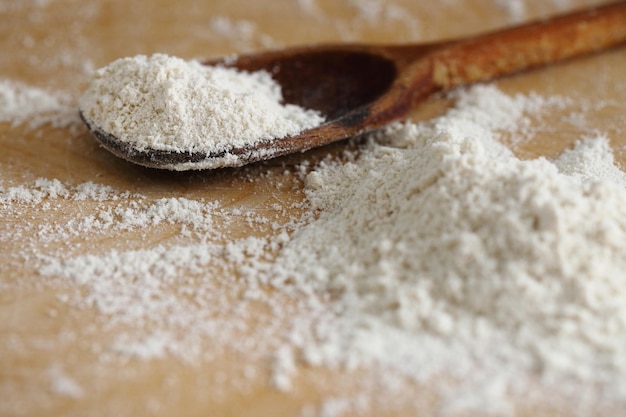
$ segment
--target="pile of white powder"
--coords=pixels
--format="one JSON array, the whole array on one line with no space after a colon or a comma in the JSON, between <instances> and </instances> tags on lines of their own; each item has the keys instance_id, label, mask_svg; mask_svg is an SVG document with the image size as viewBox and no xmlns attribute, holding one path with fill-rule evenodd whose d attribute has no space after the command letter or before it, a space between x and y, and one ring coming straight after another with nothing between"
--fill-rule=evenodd
<instances>
[{"instance_id":1,"label":"pile of white powder","mask_svg":"<svg viewBox=\"0 0 626 417\"><path fill-rule=\"evenodd\" d=\"M16 368L0 386L0 411L14 415L36 409L83 409L103 397L102 412L140 407L158 413L182 398L223 399L265 382L300 399L303 385L320 396L301 409L301 417L333 417L383 412L418 415L535 415L622 415L626 403L626 176L614 160L613 149L625 139L585 129L586 105L573 100L532 94L511 96L484 84L454 93L455 106L431 122L398 124L362 139L357 152L284 171L271 168L261 183L249 185L255 194L251 200L206 199L192 186L151 179L146 196L108 184L146 185L135 181L94 166L94 182L68 172L65 179L45 178L45 164L15 175L8 157L0 181L0 242L12 250L0 267L0 287L9 297L36 296L37 331L20 327L25 309L9 307L8 331L2 343L9 359L51 358ZM152 148L177 152L222 152L234 145L283 137L322 123L319 114L282 103L280 90L267 73L246 74L161 55L122 59L97 72L80 105L90 121L141 149ZM0 81L0 123L7 123L4 141L34 140L26 129L59 129L43 140L71 148L82 139L74 96L4 79ZM424 39L423 22L400 2L346 0L354 15L338 19L315 0L299 0L297 4L306 18L333 23L340 40L359 40L376 24L400 26L414 39ZM574 144L554 159L522 160L498 141L516 145L542 126L541 113L555 107L571 112L576 137L559 131ZM205 22L221 42L248 47L279 43L251 20L223 16ZM162 399L138 389L134 404L126 406L123 398L111 397L112 384L144 384L146 375L139 368L159 367L161 358L169 366L167 379L152 381L168 388ZM296 175L303 174L306 202L296 204L273 197L272 188L296 183ZM491 0L513 20L526 20L535 9L534 2ZM262 166L204 177L203 185L233 175L235 187L265 170ZM550 8L572 8L572 1L551 0ZM0 10L24 7L23 2L0 2ZM72 53L70 57L82 66L85 53ZM256 205L260 193L274 203ZM174 357L190 368L178 372ZM92 360L88 367L77 365L76 358ZM223 373L218 364L236 358ZM307 367L323 368L319 379ZM78 157L68 150L67 167ZM32 47L33 37L25 37L23 47ZM33 63L49 62L49 52ZM460 11L461 1L445 4ZM30 1L46 8L49 1Z\"/></svg>"},{"instance_id":2,"label":"pile of white powder","mask_svg":"<svg viewBox=\"0 0 626 417\"><path fill-rule=\"evenodd\" d=\"M349 162L323 162L307 175L305 189L310 208L298 224L274 224L272 236L234 240L221 247L213 220L234 215L212 204L184 199L162 199L118 209L103 210L91 218L71 221L54 233L64 236L125 228L146 228L168 220L184 226L181 232L193 242L61 259L43 258L42 275L69 278L82 289L71 305L97 309L109 323L145 323L149 331L121 333L108 348L110 354L152 358L168 355L211 355L203 346L210 341L215 351L232 344L256 346L248 355L255 357L268 349L275 350L272 381L277 388L288 390L300 364L357 369L384 369L386 373L428 385L437 396L439 410L513 413L521 399L542 404L565 400L570 408L626 402L626 348L623 343L626 331L626 175L615 165L609 140L601 134L584 138L553 161L544 158L521 160L497 141L501 131L511 133L527 125L525 115L539 112L554 102L534 95L509 97L493 86L478 86L456 93L457 105L444 115L427 123L396 125L370 136ZM68 198L79 190L40 179L30 194L19 186L5 189L0 201L36 205L45 199ZM217 264L242 276L222 297L212 286L211 266ZM274 316L255 329L248 326L255 302L268 305ZM194 283L179 284L176 277L186 273L200 276ZM248 214L250 220L267 223L261 214ZM274 294L261 289L271 284Z\"/></svg>"},{"instance_id":3,"label":"pile of white powder","mask_svg":"<svg viewBox=\"0 0 626 417\"><path fill-rule=\"evenodd\" d=\"M90 84L80 100L80 109L93 128L98 127L139 151L154 150L188 153L202 153L218 155L234 148L245 148L259 143L282 138L319 125L324 119L318 112L282 102L281 88L266 71L244 72L217 66L207 66L195 61L188 61L162 54L156 54L149 57L141 56L120 59L95 72ZM203 168L205 163L199 162L194 168ZM209 160L205 164L216 164Z\"/></svg>"},{"instance_id":4,"label":"pile of white powder","mask_svg":"<svg viewBox=\"0 0 626 417\"><path fill-rule=\"evenodd\" d=\"M313 223L296 231L270 270L268 277L275 287L318 294L333 294L332 314L313 327L320 344L311 345L306 337L298 338L304 360L311 363L354 366L380 364L435 387L441 378L445 409L511 410L510 398L527 396L530 391L569 395L581 402L593 388L619 402L626 401L626 344L626 206L626 175L614 165L612 151L605 136L583 140L552 162L543 158L524 162L496 141L495 132L515 119L490 112L493 107L518 113L524 100L508 97L493 87L484 86L463 93L460 102L466 103L430 123L397 125L375 135L355 163L324 165L308 175L307 197L320 217ZM460 381L461 388L448 389L449 378Z\"/></svg>"},{"instance_id":5,"label":"pile of white powder","mask_svg":"<svg viewBox=\"0 0 626 417\"><path fill-rule=\"evenodd\" d=\"M107 346L94 347L108 360L131 357L153 359L171 355L190 361L211 360L234 346L253 360L262 360L271 352L272 384L280 390L290 390L300 364L353 369L377 370L430 387L442 412L515 413L521 398L539 404L588 410L599 404L626 403L626 346L626 250L626 175L615 165L608 137L596 133L580 140L556 159L521 160L498 141L501 132L514 137L531 126L526 116L551 106L563 108L573 103L560 97L508 96L493 86L476 86L453 94L457 104L444 115L427 123L394 125L367 138L359 150L342 162L324 161L304 178L308 209L297 222L274 223L265 214L222 208L215 202L169 197L152 199L92 182L73 185L42 177L31 183L0 188L0 208L19 219L24 208L49 213L64 209L63 201L94 202L63 222L17 223L0 237L28 249L28 239L41 250L64 240L70 249L74 238L141 233L167 225L178 228L179 239L169 243L68 257L62 246L59 252L24 254L52 284L66 281L77 288L62 299L77 309L96 309L105 329L123 325ZM209 100L211 96L188 96L205 66L161 55L116 61L95 76L111 91L98 97L98 109L109 109L109 120L126 134L138 125L147 132L158 103L180 104L165 120L180 118L180 123L160 124L152 139L164 138L161 127L188 133L197 128L196 99ZM3 106L2 120L35 128L47 123L60 127L77 123L68 97L5 80L0 89ZM262 107L277 117L287 106L280 105L280 92L266 73L244 74L212 67L210 77L224 77L235 85L242 83L279 107ZM223 241L234 216L244 216L253 229L260 226L274 230L270 235ZM257 125L260 107L238 97L232 103L245 103L233 110L239 129ZM129 95L114 96L113 81L97 77L121 64L120 73L145 83L141 89L126 79ZM317 414L334 415L369 408L368 401L361 398L330 402ZM242 279L221 287L213 279L226 271L235 271ZM278 137L284 120L264 126L269 137ZM171 149L193 146L170 134ZM254 313L257 304L268 305L270 314L261 318ZM145 88L161 76L165 90ZM84 395L86 389L73 381L73 393ZM138 63L147 67L146 72L134 72ZM250 87L258 76L263 88ZM291 207L277 204L274 210L281 212ZM180 275L196 277L181 284ZM137 100L139 89L147 95Z\"/></svg>"}]
</instances>

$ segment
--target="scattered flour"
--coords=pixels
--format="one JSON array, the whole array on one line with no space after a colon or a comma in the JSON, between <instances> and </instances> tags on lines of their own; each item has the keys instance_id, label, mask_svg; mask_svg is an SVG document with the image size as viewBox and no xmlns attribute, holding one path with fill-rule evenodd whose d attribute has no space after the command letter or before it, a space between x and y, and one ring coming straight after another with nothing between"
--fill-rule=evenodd
<instances>
[{"instance_id":1,"label":"scattered flour","mask_svg":"<svg viewBox=\"0 0 626 417\"><path fill-rule=\"evenodd\" d=\"M48 372L51 383L51 390L59 395L76 399L82 398L84 395L84 390L72 377L68 375L58 366L52 366Z\"/></svg>"},{"instance_id":2,"label":"scattered flour","mask_svg":"<svg viewBox=\"0 0 626 417\"><path fill-rule=\"evenodd\" d=\"M63 206L58 203L66 200L105 203L95 210L70 219L61 225L44 222L38 226L38 238L42 243L80 236L89 233L94 235L114 231L140 230L149 227L155 227L161 224L177 224L182 226L181 234L188 236L193 234L202 235L212 232L213 238L218 235L215 226L214 218L219 217L222 224L229 219L231 211L218 209L217 203L192 200L183 197L171 198L160 198L151 200L140 194L119 191L109 186L88 181L77 185L67 185L56 179L37 178L33 183L10 187L0 187L0 207L18 214L25 208L38 208L44 211L50 211ZM256 216L249 222L266 223L266 219ZM246 213L238 212L238 217L244 217ZM19 231L13 231L14 237L19 235ZM21 228L28 230L28 225Z\"/></svg>"},{"instance_id":3,"label":"scattered flour","mask_svg":"<svg viewBox=\"0 0 626 417\"><path fill-rule=\"evenodd\" d=\"M126 226L144 228L168 220L197 230L196 243L87 254L75 257L40 257L40 274L72 280L81 295L67 300L78 308L94 309L105 319L106 327L129 326L130 332L118 332L103 352L112 360L121 355L149 359L172 355L193 361L236 346L252 357L273 350L271 383L279 390L290 391L301 364L352 369L376 369L432 387L441 413L474 412L514 415L520 398L540 404L564 399L572 407L592 407L597 401L626 402L624 338L626 334L626 255L622 243L626 237L626 175L616 167L607 136L587 137L555 159L520 160L497 140L501 132L516 132L516 122L552 103L534 95L507 96L493 86L477 86L456 93L457 105L432 122L399 124L369 136L359 153L344 163L325 161L308 174L305 189L310 206L298 225L276 226L270 237L236 239L223 246L212 221L226 213L209 204L185 199L162 199L130 207L127 215L106 208L113 219L92 229ZM0 193L4 200L32 205L56 198L74 198L85 193L54 181L40 180L28 191ZM355 400L340 398L303 409L303 415L339 415L369 408L365 397ZM272 313L259 327L249 326L257 304L266 305ZM223 287L213 280L225 270L242 278ZM402 391L402 384L385 379L385 383ZM67 223L62 230L81 230ZM196 277L180 283L179 276Z\"/></svg>"},{"instance_id":4,"label":"scattered flour","mask_svg":"<svg viewBox=\"0 0 626 417\"><path fill-rule=\"evenodd\" d=\"M323 122L323 117L317 112L289 104L283 104L280 86L264 71L249 73L222 67L212 67L156 53L152 57L139 56L117 60L96 72L88 88L80 100L80 108L90 125L101 128L138 151L156 150L185 153L204 153L223 157L211 158L189 165L182 164L171 169L198 169L223 165L238 165L236 156L228 153L233 149L249 147L259 143L282 138L316 126Z\"/></svg>"},{"instance_id":5,"label":"scattered flour","mask_svg":"<svg viewBox=\"0 0 626 417\"><path fill-rule=\"evenodd\" d=\"M306 177L306 192L311 207L298 225L275 226L272 237L235 239L223 246L218 223L231 216L247 216L252 223L267 224L264 215L234 208L229 213L208 202L181 198L150 199L94 183L68 185L52 178L0 189L0 210L3 216L0 242L29 241L38 256L25 255L49 282L63 289L57 299L77 315L96 313L93 324L73 336L85 343L90 332L111 334L108 345L88 347L104 361L132 358L152 360L175 355L195 366L202 360L220 359L221 351L237 350L250 358L270 358L272 385L289 392L302 364L372 370L373 378L412 399L416 392L387 377L394 372L434 388L439 413L515 415L519 403L549 404L561 395L570 400L565 410L588 414L577 406L606 399L622 408L626 397L626 356L621 342L626 337L624 223L626 177L615 164L608 136L587 136L554 160L521 161L495 142L503 132L516 136L532 123L523 115L538 112L550 101L533 95L508 97L493 87L480 86L459 92L456 107L431 123L397 125L370 137L358 155L345 164L324 162ZM0 81L0 121L36 128L48 124L61 127L79 123L71 97L5 80ZM114 230L150 230L164 223L180 224L184 243L146 243L141 249L131 250L122 243L118 250L104 252L91 245L78 257L65 252L71 240L57 252L41 244ZM347 0L358 16L334 21L341 39L357 39L356 23L404 22L416 38L422 34L419 21L394 2ZM366 414L381 391L363 388L356 397L328 396L302 409L302 417ZM48 369L48 390L71 399L89 398L93 386L58 365ZM212 31L235 44L257 42L255 21L223 18L210 21ZM56 216L44 216L56 202L85 202L75 219L54 225ZM526 20L534 2L493 0L514 21ZM32 236L25 233L31 214L41 212L49 227ZM329 19L314 0L297 1L303 11ZM9 11L30 4L47 6L50 1L0 2L0 10ZM18 335L9 334L4 345L19 351L26 347ZM571 7L572 0L551 0L552 7ZM259 317L258 304L272 312L267 319ZM266 370L248 369L247 375L259 375ZM457 7L458 0L448 0L444 3Z\"/></svg>"},{"instance_id":6,"label":"scattered flour","mask_svg":"<svg viewBox=\"0 0 626 417\"><path fill-rule=\"evenodd\" d=\"M233 20L225 16L214 16L210 21L209 25L215 33L219 34L232 40L239 40L249 42L255 36L256 26L253 22L244 20Z\"/></svg>"},{"instance_id":7,"label":"scattered flour","mask_svg":"<svg viewBox=\"0 0 626 417\"><path fill-rule=\"evenodd\" d=\"M118 192L111 187L89 181L75 186L67 186L57 179L38 178L31 185L20 185L6 188L0 187L0 206L9 207L13 203L27 204L31 205L41 203L44 199L48 200L61 199L72 199L78 201L90 200L95 201L118 200L122 198L140 197L127 192Z\"/></svg>"},{"instance_id":8,"label":"scattered flour","mask_svg":"<svg viewBox=\"0 0 626 417\"><path fill-rule=\"evenodd\" d=\"M255 22L247 20L236 20L232 19L227 16L213 16L208 24L213 34L228 40L234 44L236 50L250 50L262 47L266 49L272 48L276 48L276 41L270 36L260 32Z\"/></svg>"},{"instance_id":9,"label":"scattered flour","mask_svg":"<svg viewBox=\"0 0 626 417\"><path fill-rule=\"evenodd\" d=\"M0 122L7 122L17 125L26 123L29 128L34 129L49 124L55 127L67 127L79 124L80 122L75 106L70 96L61 92L51 92L6 79L0 79Z\"/></svg>"}]
</instances>

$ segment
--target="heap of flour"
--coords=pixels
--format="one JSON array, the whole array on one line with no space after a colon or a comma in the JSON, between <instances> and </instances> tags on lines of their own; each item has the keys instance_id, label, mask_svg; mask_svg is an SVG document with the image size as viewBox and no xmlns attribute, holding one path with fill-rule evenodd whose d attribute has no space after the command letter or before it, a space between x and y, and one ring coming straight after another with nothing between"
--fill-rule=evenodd
<instances>
[{"instance_id":1,"label":"heap of flour","mask_svg":"<svg viewBox=\"0 0 626 417\"><path fill-rule=\"evenodd\" d=\"M151 326L118 335L112 350L150 359L174 353L188 358L208 353L203 344L209 340L212 348L240 349L248 355L272 356L272 382L280 389L289 390L301 364L373 371L384 386L415 396L406 379L428 386L438 411L512 414L530 403L559 408L559 398L567 409L626 403L626 279L626 175L617 167L608 138L597 134L582 139L555 159L522 160L498 141L501 132L516 136L517 129L527 126L526 114L537 114L556 101L532 95L508 96L493 86L476 86L456 93L457 104L444 115L426 123L398 124L372 135L348 161L324 161L306 177L306 193L310 206L301 221L272 226L276 235L233 239L224 247L215 231L216 207L198 202L167 199L98 213L96 218L66 225L57 237L73 236L74 232L143 227L170 221L184 226L181 232L191 240L178 244L47 259L38 271L44 275L70 278L81 289L72 304L86 308L96 306L107 322L130 324L141 322ZM79 190L40 180L30 191L13 187L6 190L6 200L38 204L55 196L66 198ZM228 298L216 292L210 264L237 271L238 279L227 282ZM255 303L265 303L274 314L254 330L246 324L256 314ZM178 277L197 273L200 280L182 284ZM249 221L265 221L260 213L250 213ZM245 327L245 338L236 332Z\"/></svg>"},{"instance_id":2,"label":"heap of flour","mask_svg":"<svg viewBox=\"0 0 626 417\"><path fill-rule=\"evenodd\" d=\"M113 135L121 141L130 144L138 151L155 150L188 153L220 154L231 149L252 146L258 143L285 137L319 125L324 119L318 112L282 102L281 88L266 71L244 72L217 66L207 66L195 61L188 61L162 54L156 54L149 57L143 55L120 59L95 72L92 81L80 100L80 108L89 123Z\"/></svg>"},{"instance_id":3,"label":"heap of flour","mask_svg":"<svg viewBox=\"0 0 626 417\"><path fill-rule=\"evenodd\" d=\"M275 287L301 294L331 295L333 301L310 330L319 343L314 343L299 329L294 337L305 361L314 364L365 366L380 364L433 387L444 381L440 394L447 396L443 408L508 411L509 396L527 398L528 390L545 390L552 396L572 394L579 401L595 388L606 395L626 401L626 316L626 175L615 166L608 140L602 136L585 139L556 159L521 160L496 140L498 130L510 130L534 101L521 97L510 97L491 86L479 86L461 94L456 108L431 123L396 125L376 135L354 162L323 165L307 176L307 196L320 218L296 231L268 275ZM457 381L462 387L450 388L450 380Z\"/></svg>"}]
</instances>

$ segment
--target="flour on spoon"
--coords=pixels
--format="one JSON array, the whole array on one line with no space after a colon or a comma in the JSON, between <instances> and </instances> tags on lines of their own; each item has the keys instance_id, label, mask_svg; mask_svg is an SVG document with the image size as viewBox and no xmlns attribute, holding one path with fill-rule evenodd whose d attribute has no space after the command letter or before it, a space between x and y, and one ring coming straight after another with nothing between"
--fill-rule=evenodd
<instances>
[{"instance_id":1,"label":"flour on spoon","mask_svg":"<svg viewBox=\"0 0 626 417\"><path fill-rule=\"evenodd\" d=\"M325 120L318 112L283 102L281 88L266 71L246 72L218 66L207 66L195 61L188 61L162 54L156 54L149 57L140 55L115 61L95 73L90 85L80 100L80 108L88 122L141 152L153 150L180 153L225 154L230 161L238 156L229 154L232 148L251 148L258 144L290 136L320 125ZM193 168L215 168L220 158L210 158L203 162L193 163ZM184 164L177 164L169 169L190 169Z\"/></svg>"}]
</instances>

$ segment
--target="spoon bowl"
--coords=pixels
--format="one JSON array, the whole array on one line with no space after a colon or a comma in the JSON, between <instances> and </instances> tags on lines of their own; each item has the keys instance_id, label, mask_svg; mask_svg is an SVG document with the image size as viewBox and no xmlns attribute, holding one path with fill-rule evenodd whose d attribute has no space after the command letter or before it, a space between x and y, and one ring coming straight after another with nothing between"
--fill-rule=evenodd
<instances>
[{"instance_id":1,"label":"spoon bowl","mask_svg":"<svg viewBox=\"0 0 626 417\"><path fill-rule=\"evenodd\" d=\"M395 121L405 119L413 108L433 94L467 84L487 80L612 47L626 42L626 0L464 39L425 44L385 45L343 44L296 47L206 62L207 65L220 65L246 71L266 70L281 87L284 102L319 111L326 117L326 123L295 135L212 154L197 152L176 152L151 149L138 151L130 142L124 142L87 120L81 111L81 117L98 141L111 152L127 160L144 166L174 170L201 169L243 165L317 147L376 129Z\"/></svg>"},{"instance_id":2,"label":"spoon bowl","mask_svg":"<svg viewBox=\"0 0 626 417\"><path fill-rule=\"evenodd\" d=\"M366 47L361 50L355 45L327 46L293 48L280 51L241 56L229 66L233 66L240 70L252 72L262 70L268 71L272 77L282 88L282 94L285 102L298 105L304 108L318 110L330 120L339 118L354 109L373 101L389 89L397 76L397 69L393 60L382 55L376 54Z\"/></svg>"}]
</instances>

